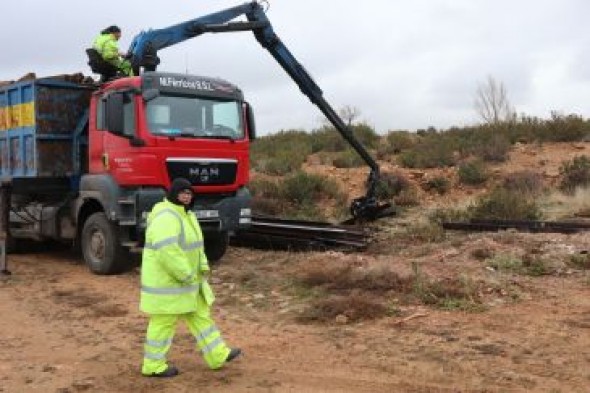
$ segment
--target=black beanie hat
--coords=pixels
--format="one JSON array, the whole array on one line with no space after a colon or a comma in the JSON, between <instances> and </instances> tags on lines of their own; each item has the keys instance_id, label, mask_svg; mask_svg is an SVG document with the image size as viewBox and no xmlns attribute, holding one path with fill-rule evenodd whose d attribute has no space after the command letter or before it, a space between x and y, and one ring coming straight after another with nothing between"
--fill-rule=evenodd
<instances>
[{"instance_id":1,"label":"black beanie hat","mask_svg":"<svg viewBox=\"0 0 590 393\"><path fill-rule=\"evenodd\" d=\"M178 199L178 195L181 191L186 190L190 190L192 193L192 186L189 180L182 178L176 178L172 183L169 190L167 194L167 199L174 204L181 205Z\"/></svg>"},{"instance_id":2,"label":"black beanie hat","mask_svg":"<svg viewBox=\"0 0 590 393\"><path fill-rule=\"evenodd\" d=\"M121 30L118 26L114 25L112 25L104 29L101 33L102 34L116 33L120 33L121 31Z\"/></svg>"}]
</instances>

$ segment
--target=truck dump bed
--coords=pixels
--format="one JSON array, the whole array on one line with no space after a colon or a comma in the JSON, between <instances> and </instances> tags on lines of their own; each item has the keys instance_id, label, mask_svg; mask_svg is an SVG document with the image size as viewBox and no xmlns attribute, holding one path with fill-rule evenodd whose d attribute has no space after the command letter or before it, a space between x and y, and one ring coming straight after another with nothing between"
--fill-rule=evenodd
<instances>
[{"instance_id":1,"label":"truck dump bed","mask_svg":"<svg viewBox=\"0 0 590 393\"><path fill-rule=\"evenodd\" d=\"M45 78L28 80L0 85L0 178L11 178L58 177L66 177L78 174L83 169L84 151L90 97L93 90L93 86L67 81L62 77Z\"/></svg>"}]
</instances>

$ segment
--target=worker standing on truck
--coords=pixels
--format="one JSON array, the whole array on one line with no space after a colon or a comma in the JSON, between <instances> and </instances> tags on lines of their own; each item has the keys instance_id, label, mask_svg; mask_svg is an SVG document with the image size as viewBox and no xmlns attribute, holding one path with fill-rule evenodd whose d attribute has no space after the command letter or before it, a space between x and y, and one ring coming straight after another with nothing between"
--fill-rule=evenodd
<instances>
[{"instance_id":1,"label":"worker standing on truck","mask_svg":"<svg viewBox=\"0 0 590 393\"><path fill-rule=\"evenodd\" d=\"M210 270L204 250L202 231L194 214L191 210L194 196L191 184L187 179L180 178L174 180L164 200L156 204L149 215L142 261L141 276L141 294L140 309L150 315L145 344L142 371L144 376L172 377L178 374L178 369L166 363L166 355L171 346L178 320L184 320L196 340L196 344L208 366L212 369L218 369L241 354L241 350L237 348L229 348L222 339L221 334L210 315L210 310L215 297L206 279Z\"/></svg>"},{"instance_id":2,"label":"worker standing on truck","mask_svg":"<svg viewBox=\"0 0 590 393\"><path fill-rule=\"evenodd\" d=\"M102 57L105 61L114 66L122 73L127 76L132 76L133 74L131 63L125 58L125 53L119 51L118 42L121 37L121 30L117 25L113 25L102 30L99 36L94 40L93 47Z\"/></svg>"}]
</instances>

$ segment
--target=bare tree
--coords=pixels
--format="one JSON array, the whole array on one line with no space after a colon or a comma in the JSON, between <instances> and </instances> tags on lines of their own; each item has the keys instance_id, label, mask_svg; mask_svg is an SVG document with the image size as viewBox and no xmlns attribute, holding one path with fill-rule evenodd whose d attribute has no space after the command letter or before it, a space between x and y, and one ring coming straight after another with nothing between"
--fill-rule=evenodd
<instances>
[{"instance_id":1,"label":"bare tree","mask_svg":"<svg viewBox=\"0 0 590 393\"><path fill-rule=\"evenodd\" d=\"M513 119L515 112L508 99L507 93L503 83L495 80L492 76L488 76L487 81L478 85L475 100L475 108L479 116L488 124L495 124Z\"/></svg>"},{"instance_id":2,"label":"bare tree","mask_svg":"<svg viewBox=\"0 0 590 393\"><path fill-rule=\"evenodd\" d=\"M339 115L348 126L351 126L354 121L359 117L361 113L360 109L354 106L349 105L345 105L337 111Z\"/></svg>"}]
</instances>

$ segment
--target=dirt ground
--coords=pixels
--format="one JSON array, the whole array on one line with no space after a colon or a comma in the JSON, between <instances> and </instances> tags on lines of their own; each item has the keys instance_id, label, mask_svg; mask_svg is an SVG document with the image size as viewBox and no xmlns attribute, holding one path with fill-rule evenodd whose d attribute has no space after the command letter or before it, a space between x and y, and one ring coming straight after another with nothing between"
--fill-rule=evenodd
<instances>
[{"instance_id":1,"label":"dirt ground","mask_svg":"<svg viewBox=\"0 0 590 393\"><path fill-rule=\"evenodd\" d=\"M585 257L589 249L590 234L450 233L435 242L410 240L402 233L414 224L412 214L385 220L379 227L376 243L365 253L263 251L232 247L219 266L215 267L211 281L218 298L213 314L228 344L243 348L244 355L220 371L209 371L193 347L194 341L185 326L180 326L169 359L182 371L180 376L167 380L144 378L139 374L147 318L138 311L139 289L139 269L117 276L95 276L68 250L41 250L7 256L12 275L0 278L0 393L150 392L450 392L455 393L478 392L590 392L590 271L566 264L573 256ZM378 293L390 305L392 312L373 320L350 321L340 315L325 323L300 321L318 292L301 293L301 288L294 284L301 270L343 263L360 270L387 266L407 273L415 263L429 277L440 279L468 278L467 283L474 286L478 309L467 309L456 303L440 307L405 301L398 293ZM556 182L560 161L590 152L590 143L576 145L516 146L508 163L493 167L493 180L518 169L537 168L549 186ZM416 184L429 176L444 174L453 180L453 190L443 197L425 193L419 211L431 205L451 205L485 190L459 186L452 169L422 171L404 170ZM535 275L499 271L481 259L496 255L532 255L543 259L549 270ZM339 170L310 165L309 170L332 174L350 187L351 194L362 194L363 169Z\"/></svg>"}]
</instances>

